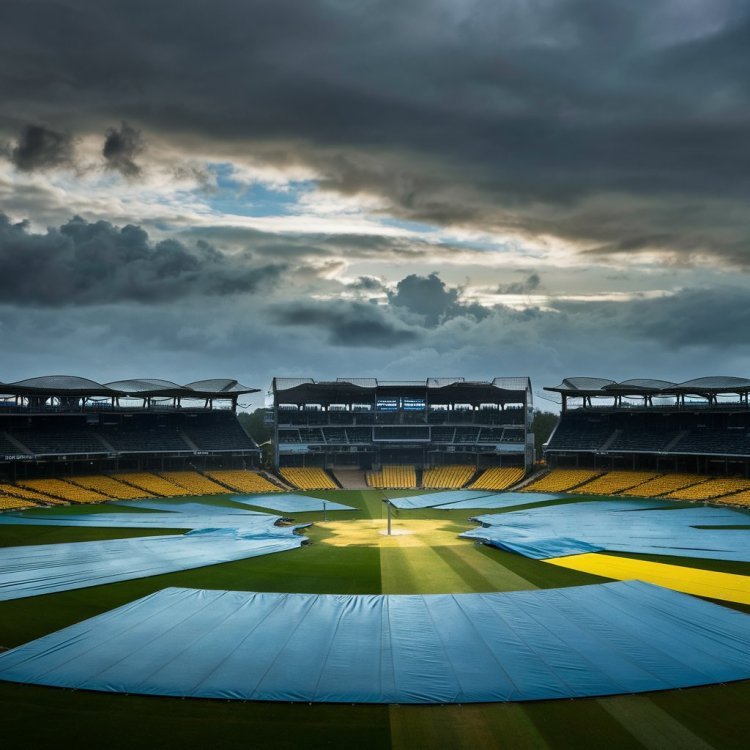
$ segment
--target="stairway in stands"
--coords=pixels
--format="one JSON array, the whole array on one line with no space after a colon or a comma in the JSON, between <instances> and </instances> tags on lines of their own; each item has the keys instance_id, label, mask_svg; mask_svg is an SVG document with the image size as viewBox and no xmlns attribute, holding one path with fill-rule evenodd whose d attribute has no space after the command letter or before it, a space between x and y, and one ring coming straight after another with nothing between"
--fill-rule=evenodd
<instances>
[{"instance_id":1,"label":"stairway in stands","mask_svg":"<svg viewBox=\"0 0 750 750\"><path fill-rule=\"evenodd\" d=\"M339 483L343 489L368 489L364 471L353 469L338 469L331 472Z\"/></svg>"}]
</instances>

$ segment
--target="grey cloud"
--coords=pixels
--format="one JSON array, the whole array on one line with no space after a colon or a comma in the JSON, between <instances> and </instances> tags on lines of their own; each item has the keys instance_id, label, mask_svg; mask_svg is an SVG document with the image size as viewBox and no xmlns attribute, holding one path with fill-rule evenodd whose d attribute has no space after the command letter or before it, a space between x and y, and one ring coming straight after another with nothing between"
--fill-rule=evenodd
<instances>
[{"instance_id":1,"label":"grey cloud","mask_svg":"<svg viewBox=\"0 0 750 750\"><path fill-rule=\"evenodd\" d=\"M369 303L336 301L315 303L291 303L275 309L273 313L273 318L277 324L284 326L316 328L324 331L327 335L329 343L335 346L382 349L411 343L418 339L419 334L417 330L405 326L400 321L391 319L382 307Z\"/></svg>"},{"instance_id":2,"label":"grey cloud","mask_svg":"<svg viewBox=\"0 0 750 750\"><path fill-rule=\"evenodd\" d=\"M66 133L57 132L41 125L28 124L24 127L15 146L10 152L10 158L17 169L27 172L72 164L73 158L73 142L71 136Z\"/></svg>"},{"instance_id":3,"label":"grey cloud","mask_svg":"<svg viewBox=\"0 0 750 750\"><path fill-rule=\"evenodd\" d=\"M521 282L513 282L504 285L500 285L496 290L498 294L506 294L513 295L530 294L539 289L541 283L541 279L538 273L534 272Z\"/></svg>"},{"instance_id":4,"label":"grey cloud","mask_svg":"<svg viewBox=\"0 0 750 750\"><path fill-rule=\"evenodd\" d=\"M102 155L106 162L108 168L118 171L128 177L134 177L140 174L141 168L136 164L135 159L143 149L143 139L140 131L130 126L127 122L122 122L119 129L112 127L107 130L106 137L102 151Z\"/></svg>"},{"instance_id":5,"label":"grey cloud","mask_svg":"<svg viewBox=\"0 0 750 750\"><path fill-rule=\"evenodd\" d=\"M388 293L390 304L396 308L401 308L420 317L426 326L435 326L445 319L458 316L471 316L479 320L490 313L487 309L477 304L467 305L460 302L460 289L448 287L438 274L434 272L425 277L415 274L408 275L397 283L395 292Z\"/></svg>"},{"instance_id":6,"label":"grey cloud","mask_svg":"<svg viewBox=\"0 0 750 750\"><path fill-rule=\"evenodd\" d=\"M382 291L386 288L381 280L370 276L360 276L356 281L348 285L349 288L359 291L370 292Z\"/></svg>"},{"instance_id":7,"label":"grey cloud","mask_svg":"<svg viewBox=\"0 0 750 750\"><path fill-rule=\"evenodd\" d=\"M750 148L748 134L750 15L745 1L686 4L680 0L638 0L603 3L598 0L560 0L551 3L366 0L358 3L218 0L210 4L174 0L138 5L102 0L92 15L85 0L69 0L44 17L29 3L8 3L0 12L0 99L14 116L29 121L41 110L73 131L99 132L118 117L181 143L221 147L228 156L250 154L283 165L305 163L320 171L325 186L348 193L369 192L386 197L393 212L410 219L564 237L602 252L632 252L639 248L715 254L745 263L750 232L746 210Z\"/></svg>"},{"instance_id":8,"label":"grey cloud","mask_svg":"<svg viewBox=\"0 0 750 750\"><path fill-rule=\"evenodd\" d=\"M281 263L256 264L250 256L226 256L204 241L199 241L191 248L174 239L152 242L145 231L134 225L118 227L103 221L92 223L76 217L58 228L50 228L44 235L31 232L27 223L12 223L8 217L0 214L0 298L6 303L49 306L86 305L127 300L150 304L161 303L185 297L253 293L274 285L287 267Z\"/></svg>"}]
</instances>

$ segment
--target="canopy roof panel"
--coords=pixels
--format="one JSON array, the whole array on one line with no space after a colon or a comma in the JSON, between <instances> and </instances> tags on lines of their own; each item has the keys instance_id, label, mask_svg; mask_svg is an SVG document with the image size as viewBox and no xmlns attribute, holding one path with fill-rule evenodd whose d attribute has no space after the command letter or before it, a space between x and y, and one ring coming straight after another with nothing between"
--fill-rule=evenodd
<instances>
[{"instance_id":1,"label":"canopy roof panel","mask_svg":"<svg viewBox=\"0 0 750 750\"><path fill-rule=\"evenodd\" d=\"M495 378L491 380L467 382L464 378L452 377L448 378L430 378L419 381L386 381L373 378L340 378L334 381L317 381L311 378L273 378L273 390L278 402L292 404L303 404L308 403L324 405L342 403L372 403L379 397L422 397L431 403L439 404L462 403L477 405L484 403L524 403L531 398L531 384L528 377Z\"/></svg>"},{"instance_id":2,"label":"canopy roof panel","mask_svg":"<svg viewBox=\"0 0 750 750\"><path fill-rule=\"evenodd\" d=\"M582 377L565 378L559 385L552 387L544 387L544 390L555 392L572 397L588 396L647 395L673 395L680 394L711 395L722 393L743 393L750 392L750 379L736 376L707 376L679 383L659 379L641 378L631 379L620 382L600 378Z\"/></svg>"},{"instance_id":3,"label":"canopy roof panel","mask_svg":"<svg viewBox=\"0 0 750 750\"><path fill-rule=\"evenodd\" d=\"M180 385L168 380L148 378L138 378L115 381L104 384L83 377L66 375L53 375L33 378L15 382L2 384L3 393L12 396L33 396L67 398L76 398L100 396L113 397L136 397L141 398L155 396L163 397L202 398L234 398L240 394L258 392L259 389L244 386L232 379L215 379L195 382L187 385Z\"/></svg>"},{"instance_id":4,"label":"canopy roof panel","mask_svg":"<svg viewBox=\"0 0 750 750\"><path fill-rule=\"evenodd\" d=\"M730 376L709 376L687 381L683 383L674 385L673 388L682 392L738 392L750 389L750 379L742 377Z\"/></svg>"}]
</instances>

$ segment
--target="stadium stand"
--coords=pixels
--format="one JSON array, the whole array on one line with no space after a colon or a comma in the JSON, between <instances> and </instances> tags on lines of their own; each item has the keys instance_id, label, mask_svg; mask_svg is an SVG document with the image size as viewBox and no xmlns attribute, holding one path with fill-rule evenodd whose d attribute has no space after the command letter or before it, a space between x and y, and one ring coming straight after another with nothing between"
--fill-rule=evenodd
<instances>
[{"instance_id":1,"label":"stadium stand","mask_svg":"<svg viewBox=\"0 0 750 750\"><path fill-rule=\"evenodd\" d=\"M740 492L725 496L720 499L721 503L726 504L750 508L750 491L745 490Z\"/></svg>"},{"instance_id":2,"label":"stadium stand","mask_svg":"<svg viewBox=\"0 0 750 750\"><path fill-rule=\"evenodd\" d=\"M284 480L293 486L304 490L327 489L338 489L337 485L323 469L315 468L298 468L290 467L280 469L280 473Z\"/></svg>"},{"instance_id":3,"label":"stadium stand","mask_svg":"<svg viewBox=\"0 0 750 750\"><path fill-rule=\"evenodd\" d=\"M503 468L499 467L494 467L485 470L476 480L469 485L468 489L483 489L501 491L506 489L517 483L523 478L525 473L522 468L514 467Z\"/></svg>"},{"instance_id":4,"label":"stadium stand","mask_svg":"<svg viewBox=\"0 0 750 750\"><path fill-rule=\"evenodd\" d=\"M554 433L548 445L548 450L579 451L597 451L614 433L614 427L601 418L594 418L587 419L565 420L561 421Z\"/></svg>"},{"instance_id":5,"label":"stadium stand","mask_svg":"<svg viewBox=\"0 0 750 750\"><path fill-rule=\"evenodd\" d=\"M30 500L8 495L0 491L0 511L11 510L15 510L33 507L38 507L37 504Z\"/></svg>"},{"instance_id":6,"label":"stadium stand","mask_svg":"<svg viewBox=\"0 0 750 750\"><path fill-rule=\"evenodd\" d=\"M154 474L143 472L134 472L118 474L118 480L134 486L140 489L145 490L154 497L165 496L187 496L192 494L190 491L163 478Z\"/></svg>"},{"instance_id":7,"label":"stadium stand","mask_svg":"<svg viewBox=\"0 0 750 750\"><path fill-rule=\"evenodd\" d=\"M669 493L666 497L674 499L693 500L710 500L741 491L746 491L750 490L750 480L742 478L705 478L705 481L700 482Z\"/></svg>"},{"instance_id":8,"label":"stadium stand","mask_svg":"<svg viewBox=\"0 0 750 750\"><path fill-rule=\"evenodd\" d=\"M9 434L22 444L32 453L37 455L74 454L102 454L110 451L97 435L90 431L73 429L53 431L28 429L23 431L16 430Z\"/></svg>"},{"instance_id":9,"label":"stadium stand","mask_svg":"<svg viewBox=\"0 0 750 750\"><path fill-rule=\"evenodd\" d=\"M422 485L425 488L442 489L440 488L453 489L458 489L462 487L471 479L475 472L474 467L465 465L449 465L428 469L423 472Z\"/></svg>"},{"instance_id":10,"label":"stadium stand","mask_svg":"<svg viewBox=\"0 0 750 750\"><path fill-rule=\"evenodd\" d=\"M488 467L501 465L530 467L534 461L534 444L530 432L533 400L529 378L515 377L480 381L467 381L462 378L431 378L421 381L379 381L374 378L340 378L334 381L316 381L310 378L274 378L272 388L274 403L272 412L267 414L267 423L273 425L274 469L317 467L335 473L339 470L367 471L379 467L410 464L418 471L427 471L433 467L459 465Z\"/></svg>"},{"instance_id":11,"label":"stadium stand","mask_svg":"<svg viewBox=\"0 0 750 750\"><path fill-rule=\"evenodd\" d=\"M92 475L88 476L82 476L70 477L68 481L84 488L92 490L110 498L129 500L134 499L140 499L154 496L144 490L140 489L119 481L114 477L102 475Z\"/></svg>"},{"instance_id":12,"label":"stadium stand","mask_svg":"<svg viewBox=\"0 0 750 750\"><path fill-rule=\"evenodd\" d=\"M220 451L235 451L239 449L252 450L256 448L254 441L250 438L235 417L231 412L219 413L213 415L208 419L201 420L200 425L194 420L195 424L185 428L184 432L193 443L201 450Z\"/></svg>"},{"instance_id":13,"label":"stadium stand","mask_svg":"<svg viewBox=\"0 0 750 750\"><path fill-rule=\"evenodd\" d=\"M523 488L523 492L565 492L574 488L600 475L602 472L598 470L555 469L548 474L535 481Z\"/></svg>"},{"instance_id":14,"label":"stadium stand","mask_svg":"<svg viewBox=\"0 0 750 750\"><path fill-rule=\"evenodd\" d=\"M18 443L13 441L10 437L8 433L0 432L0 456L7 455L28 454L28 451L19 446Z\"/></svg>"},{"instance_id":15,"label":"stadium stand","mask_svg":"<svg viewBox=\"0 0 750 750\"><path fill-rule=\"evenodd\" d=\"M169 428L156 425L149 427L134 427L102 428L100 432L103 438L117 451L121 453L176 452L193 452L192 447L188 444L180 431L176 428Z\"/></svg>"},{"instance_id":16,"label":"stadium stand","mask_svg":"<svg viewBox=\"0 0 750 750\"><path fill-rule=\"evenodd\" d=\"M576 491L587 494L609 495L613 495L637 486L655 478L657 474L653 472L629 471L610 471L584 484L577 487Z\"/></svg>"},{"instance_id":17,"label":"stadium stand","mask_svg":"<svg viewBox=\"0 0 750 750\"><path fill-rule=\"evenodd\" d=\"M47 477L110 476L118 472L150 472L164 470L256 468L260 463L260 449L242 427L235 413L240 395L258 391L231 380L211 379L182 386L162 379L128 380L105 384L75 376L44 376L2 385L3 395L0 401L0 481L10 483ZM117 487L106 480L98 480L106 495L117 496ZM97 492L93 485L83 488Z\"/></svg>"},{"instance_id":18,"label":"stadium stand","mask_svg":"<svg viewBox=\"0 0 750 750\"><path fill-rule=\"evenodd\" d=\"M417 481L416 472L414 466L388 465L383 467L380 471L367 472L367 481L370 487L381 489L417 489Z\"/></svg>"},{"instance_id":19,"label":"stadium stand","mask_svg":"<svg viewBox=\"0 0 750 750\"><path fill-rule=\"evenodd\" d=\"M25 480L19 483L22 487L35 491L41 492L67 501L79 503L94 503L103 502L109 498L96 491L82 487L60 479L35 479L33 480Z\"/></svg>"},{"instance_id":20,"label":"stadium stand","mask_svg":"<svg viewBox=\"0 0 750 750\"><path fill-rule=\"evenodd\" d=\"M696 473L750 474L750 379L735 377L706 377L682 383L642 379L617 382L595 378L566 378L557 386L544 388L560 395L562 402L561 419L545 448L545 458L552 466L593 464L608 468L636 468L678 471L689 469ZM716 461L722 458L726 460L722 467Z\"/></svg>"},{"instance_id":21,"label":"stadium stand","mask_svg":"<svg viewBox=\"0 0 750 750\"><path fill-rule=\"evenodd\" d=\"M170 482L183 488L193 495L220 494L226 494L226 489L217 483L195 471L168 471L166 472L161 472L161 476Z\"/></svg>"},{"instance_id":22,"label":"stadium stand","mask_svg":"<svg viewBox=\"0 0 750 750\"><path fill-rule=\"evenodd\" d=\"M281 488L267 480L266 478L256 472L241 470L217 470L207 471L206 475L211 478L232 490L243 493L260 493L277 492L282 491Z\"/></svg>"},{"instance_id":23,"label":"stadium stand","mask_svg":"<svg viewBox=\"0 0 750 750\"><path fill-rule=\"evenodd\" d=\"M673 474L665 474L630 489L623 490L622 494L640 497L658 497L706 480L709 477L702 475L683 473L675 473Z\"/></svg>"},{"instance_id":24,"label":"stadium stand","mask_svg":"<svg viewBox=\"0 0 750 750\"><path fill-rule=\"evenodd\" d=\"M64 504L64 501L49 496L42 493L27 489L14 484L0 483L0 492L6 495L15 497L26 500L53 505Z\"/></svg>"}]
</instances>

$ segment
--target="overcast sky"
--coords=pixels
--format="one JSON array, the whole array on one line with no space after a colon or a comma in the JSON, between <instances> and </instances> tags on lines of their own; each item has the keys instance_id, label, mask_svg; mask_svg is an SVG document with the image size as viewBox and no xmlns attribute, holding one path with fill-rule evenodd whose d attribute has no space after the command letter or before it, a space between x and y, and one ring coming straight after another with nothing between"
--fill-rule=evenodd
<instances>
[{"instance_id":1,"label":"overcast sky","mask_svg":"<svg viewBox=\"0 0 750 750\"><path fill-rule=\"evenodd\" d=\"M463 375L467 380L529 374L536 394L567 376L650 377L680 381L704 375L750 375L750 16L748 3L727 0L205 0L3 0L0 17L0 382L48 374L78 374L100 381L153 376L183 383L207 377L230 377L266 390L273 375L405 379Z\"/></svg>"}]
</instances>

